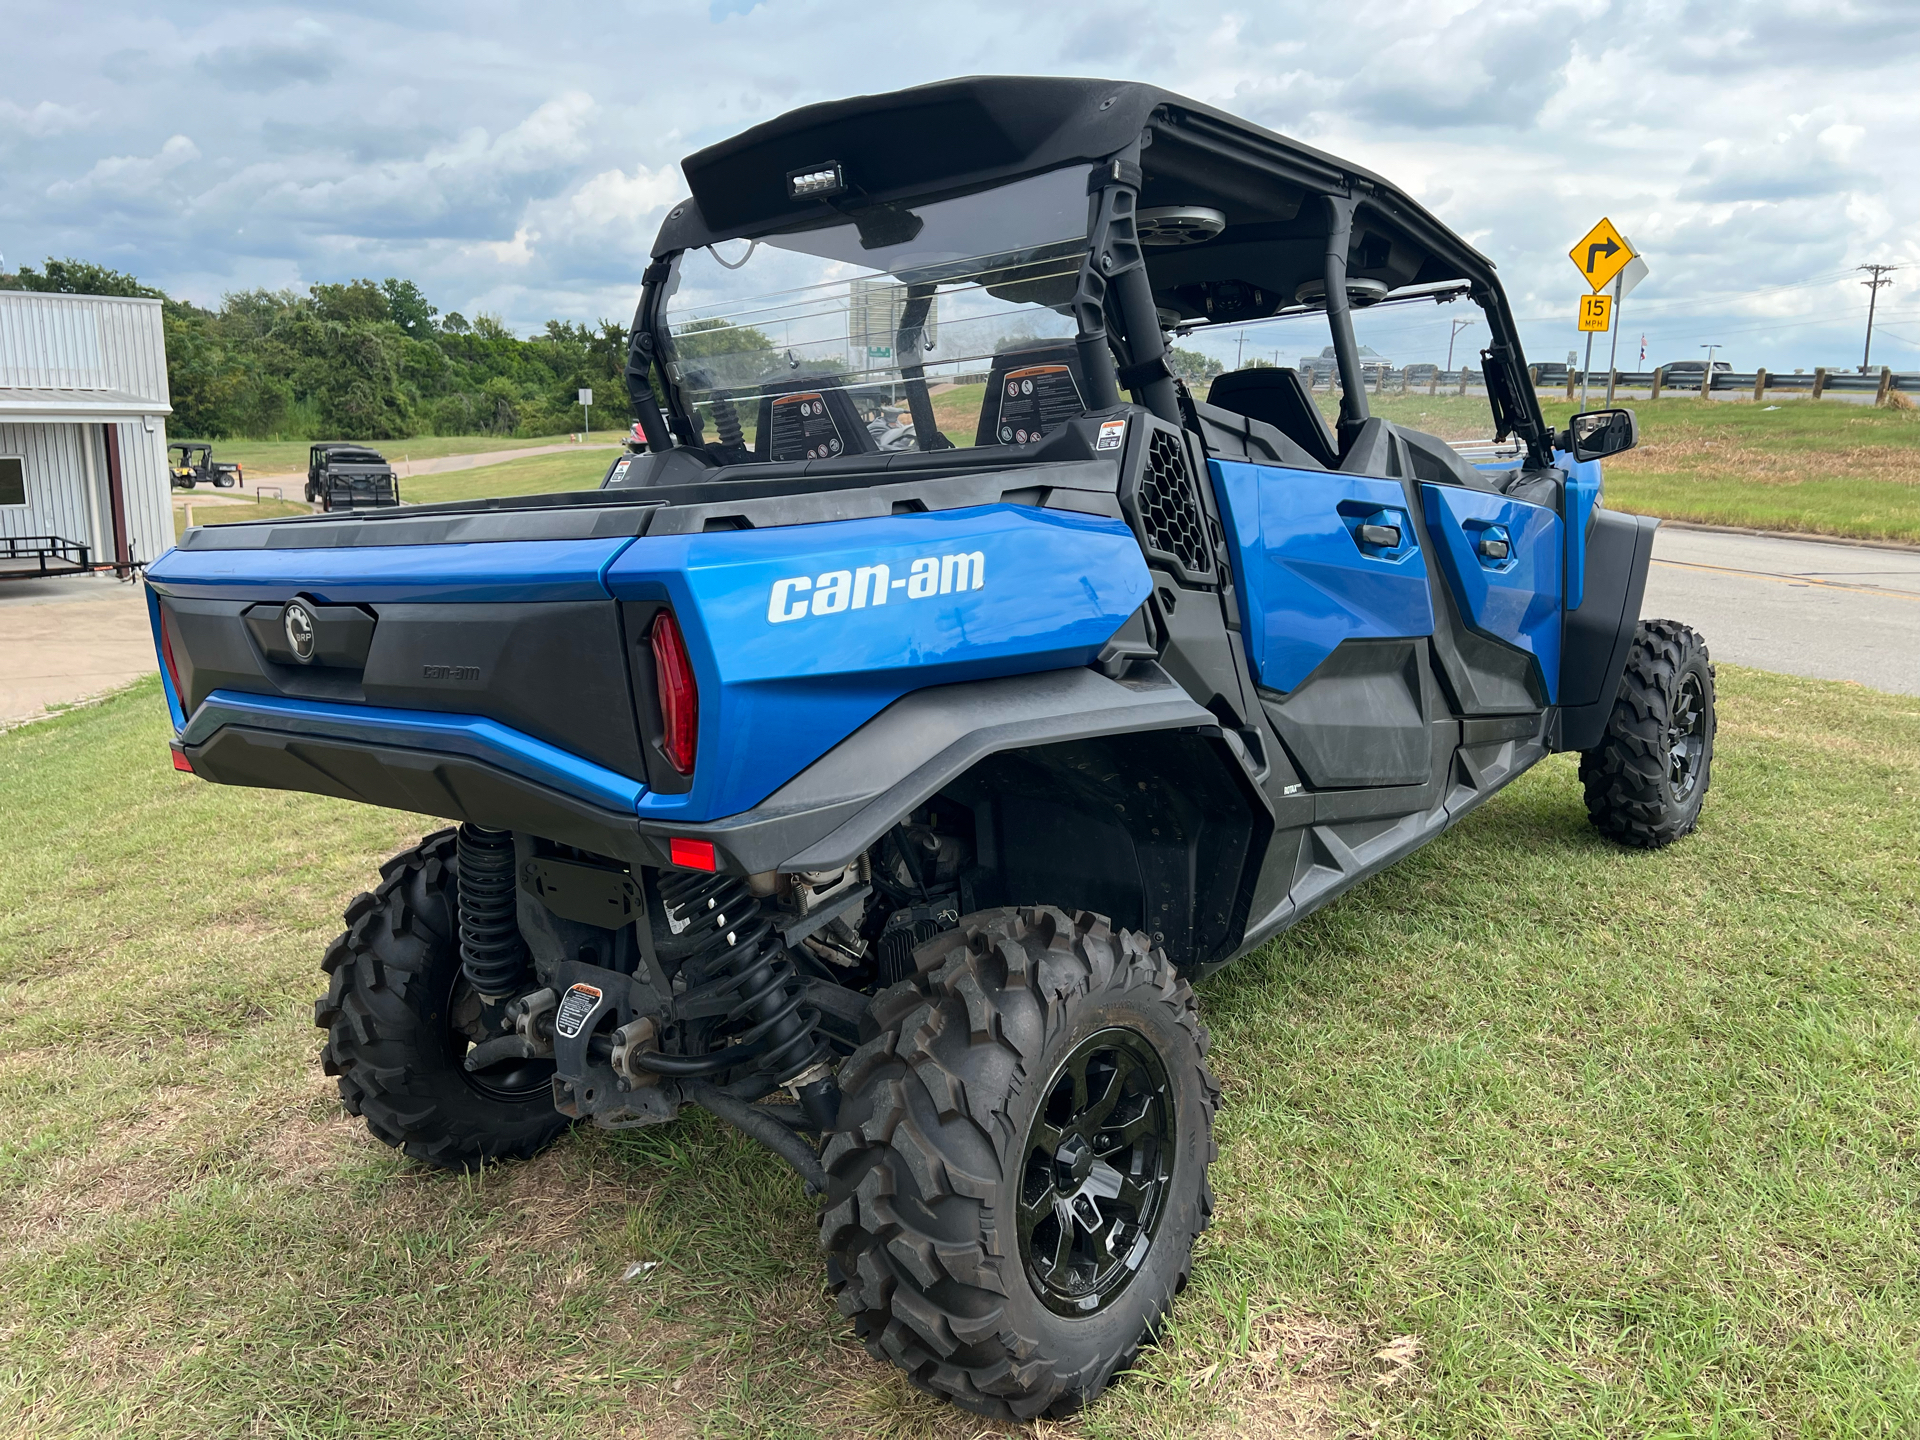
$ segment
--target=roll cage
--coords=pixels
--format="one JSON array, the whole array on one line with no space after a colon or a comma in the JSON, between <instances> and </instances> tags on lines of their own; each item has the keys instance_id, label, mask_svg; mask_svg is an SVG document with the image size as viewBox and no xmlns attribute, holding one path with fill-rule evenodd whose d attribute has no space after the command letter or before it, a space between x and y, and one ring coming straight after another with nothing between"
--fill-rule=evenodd
<instances>
[{"instance_id":1,"label":"roll cage","mask_svg":"<svg viewBox=\"0 0 1920 1440\"><path fill-rule=\"evenodd\" d=\"M676 262L691 249L845 224L887 226L914 205L985 191L1078 162L1086 164L1089 220L1070 311L1091 413L1118 405L1121 391L1164 421L1182 424L1182 392L1167 363L1167 334L1324 311L1343 388L1338 431L1342 450L1368 419L1366 387L1351 312L1356 305L1472 297L1486 315L1491 339L1481 358L1497 438L1518 437L1534 467L1552 464L1553 435L1539 411L1510 309L1492 264L1411 198L1366 170L1157 87L1099 80L978 77L802 108L696 153L682 163L692 194L670 212L656 239L632 329L626 376L632 410L651 451L681 450L695 464L718 467L738 458L703 441L694 407L670 376L673 340L663 309ZM1169 213L1216 215L1223 225L1193 243L1155 245L1156 227ZM936 436L924 373L904 365L906 401L921 436ZM898 350L907 355L923 311L909 303L901 319Z\"/></svg>"}]
</instances>

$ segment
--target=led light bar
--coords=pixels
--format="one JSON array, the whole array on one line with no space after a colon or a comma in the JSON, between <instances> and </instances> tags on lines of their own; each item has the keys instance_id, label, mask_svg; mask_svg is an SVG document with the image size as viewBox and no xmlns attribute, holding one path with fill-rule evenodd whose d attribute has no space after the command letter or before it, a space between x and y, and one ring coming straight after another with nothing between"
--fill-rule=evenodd
<instances>
[{"instance_id":1,"label":"led light bar","mask_svg":"<svg viewBox=\"0 0 1920 1440\"><path fill-rule=\"evenodd\" d=\"M841 193L846 187L840 162L827 162L789 172L787 179L790 198L797 199L816 198Z\"/></svg>"}]
</instances>

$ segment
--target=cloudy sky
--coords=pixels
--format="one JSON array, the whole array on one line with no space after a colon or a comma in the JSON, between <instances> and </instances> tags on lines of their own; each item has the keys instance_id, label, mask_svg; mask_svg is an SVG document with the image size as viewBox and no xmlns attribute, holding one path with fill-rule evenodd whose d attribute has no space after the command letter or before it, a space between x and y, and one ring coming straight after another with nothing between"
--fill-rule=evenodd
<instances>
[{"instance_id":1,"label":"cloudy sky","mask_svg":"<svg viewBox=\"0 0 1920 1440\"><path fill-rule=\"evenodd\" d=\"M1564 252L1603 213L1647 255L1652 275L1625 306L1621 364L1683 360L1716 340L1739 368L1859 364L1867 296L1853 267L1872 260L1905 265L1882 297L1873 360L1920 370L1920 4L1915 0L1385 0L1199 4L852 4L815 0L514 4L352 0L324 8L112 0L0 0L10 62L0 83L0 255L8 268L72 254L129 270L177 295L213 305L226 290L392 275L413 277L443 310L496 313L525 333L547 320L629 316L651 235L682 187L678 157L795 105L970 73L1072 74L1155 81L1350 158L1399 182L1496 260L1536 361L1566 357L1580 283ZM1438 310L1380 331L1380 344L1401 360L1442 359L1449 328Z\"/></svg>"}]
</instances>

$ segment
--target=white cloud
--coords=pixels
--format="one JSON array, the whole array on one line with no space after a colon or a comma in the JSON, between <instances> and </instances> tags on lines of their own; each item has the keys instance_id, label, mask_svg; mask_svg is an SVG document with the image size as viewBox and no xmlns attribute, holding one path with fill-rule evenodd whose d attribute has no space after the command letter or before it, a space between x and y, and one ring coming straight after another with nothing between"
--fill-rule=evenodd
<instances>
[{"instance_id":1,"label":"white cloud","mask_svg":"<svg viewBox=\"0 0 1920 1440\"><path fill-rule=\"evenodd\" d=\"M152 194L168 175L201 156L199 149L187 136L176 134L171 137L151 156L114 156L101 159L85 175L74 181L57 181L47 189L50 196L64 197L97 194L128 196Z\"/></svg>"},{"instance_id":2,"label":"white cloud","mask_svg":"<svg viewBox=\"0 0 1920 1440\"><path fill-rule=\"evenodd\" d=\"M0 132L12 130L34 139L49 138L84 127L93 117L78 107L43 100L29 108L10 100L0 99Z\"/></svg>"},{"instance_id":3,"label":"white cloud","mask_svg":"<svg viewBox=\"0 0 1920 1440\"><path fill-rule=\"evenodd\" d=\"M1602 212L1646 246L1654 272L1628 313L1663 320L1675 347L1699 328L1831 311L1831 335L1851 334L1858 298L1843 285L1759 296L1745 294L1875 259L1920 260L1920 192L1908 173L1920 135L1913 0L1835 0L1815 7L1764 0L1551 0L1372 0L1360 7L1276 0L1049 11L1021 0L978 0L963 26L941 7L896 8L879 36L869 8L838 0L710 6L709 0L633 0L616 14L584 0L458 14L408 0L325 10L323 22L212 0L190 10L99 0L64 23L10 33L16 74L60 76L58 98L0 100L7 184L0 192L0 246L12 253L93 255L210 302L223 287L399 274L415 277L442 308L498 309L522 332L551 316L584 319L628 311L661 211L682 193L679 157L800 104L967 73L1105 74L1160 83L1340 154L1405 186L1496 260L1540 356L1565 354L1577 282L1564 250ZM182 85L207 86L220 102L182 122ZM1778 331L1825 364L1825 330ZM1799 365L1787 355L1735 359Z\"/></svg>"}]
</instances>

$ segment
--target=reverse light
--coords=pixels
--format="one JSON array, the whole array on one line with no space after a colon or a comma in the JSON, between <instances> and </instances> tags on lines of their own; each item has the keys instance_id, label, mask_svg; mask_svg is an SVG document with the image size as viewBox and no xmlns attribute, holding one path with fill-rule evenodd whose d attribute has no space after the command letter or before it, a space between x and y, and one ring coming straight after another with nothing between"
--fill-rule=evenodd
<instances>
[{"instance_id":1,"label":"reverse light","mask_svg":"<svg viewBox=\"0 0 1920 1440\"><path fill-rule=\"evenodd\" d=\"M717 870L717 859L714 843L681 837L671 837L669 842L670 858L674 866L712 872Z\"/></svg>"},{"instance_id":2,"label":"reverse light","mask_svg":"<svg viewBox=\"0 0 1920 1440\"><path fill-rule=\"evenodd\" d=\"M661 610L652 627L650 641L653 654L662 725L661 747L670 764L682 775L690 775L694 769L698 726L698 693L694 674L682 634L671 612Z\"/></svg>"}]
</instances>

